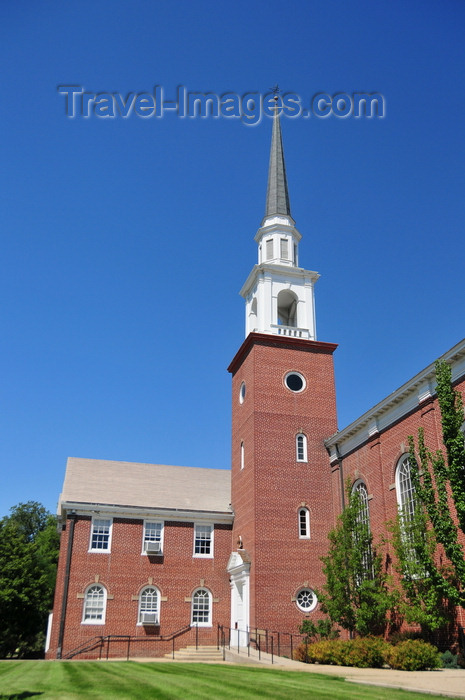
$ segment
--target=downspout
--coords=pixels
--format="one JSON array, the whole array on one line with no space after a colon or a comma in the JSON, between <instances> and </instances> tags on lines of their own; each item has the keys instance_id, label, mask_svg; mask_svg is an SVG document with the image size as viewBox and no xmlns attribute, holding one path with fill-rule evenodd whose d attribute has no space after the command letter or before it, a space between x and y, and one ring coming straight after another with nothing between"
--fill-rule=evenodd
<instances>
[{"instance_id":1,"label":"downspout","mask_svg":"<svg viewBox=\"0 0 465 700\"><path fill-rule=\"evenodd\" d=\"M333 453L330 447L326 447L330 461L331 466L334 472L335 465L337 464L339 472L340 490L340 499L341 513L345 508L345 494L344 485L343 464L343 460L340 454L339 448L336 442L333 447Z\"/></svg>"},{"instance_id":2,"label":"downspout","mask_svg":"<svg viewBox=\"0 0 465 700\"><path fill-rule=\"evenodd\" d=\"M340 481L341 499L341 512L344 511L345 507L345 489L344 485L343 466L343 461L341 457L340 456L338 460L339 468Z\"/></svg>"},{"instance_id":3,"label":"downspout","mask_svg":"<svg viewBox=\"0 0 465 700\"><path fill-rule=\"evenodd\" d=\"M69 584L69 578L73 544L74 536L75 522L77 517L75 511L73 511L66 517L70 520L69 529L68 541L63 590L63 594L61 608L60 622L58 640L56 659L62 659L62 649L65 625L67 603Z\"/></svg>"}]
</instances>

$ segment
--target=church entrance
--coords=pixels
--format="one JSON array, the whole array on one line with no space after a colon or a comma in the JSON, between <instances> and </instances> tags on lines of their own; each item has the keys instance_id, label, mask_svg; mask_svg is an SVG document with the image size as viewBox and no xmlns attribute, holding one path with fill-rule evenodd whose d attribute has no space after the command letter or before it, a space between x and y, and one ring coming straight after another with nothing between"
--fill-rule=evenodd
<instances>
[{"instance_id":1,"label":"church entrance","mask_svg":"<svg viewBox=\"0 0 465 700\"><path fill-rule=\"evenodd\" d=\"M240 647L247 647L249 640L249 578L250 562L244 560L247 559L246 553L242 550L231 554L227 569L230 577L231 593L231 618L230 622L231 632L231 646Z\"/></svg>"}]
</instances>

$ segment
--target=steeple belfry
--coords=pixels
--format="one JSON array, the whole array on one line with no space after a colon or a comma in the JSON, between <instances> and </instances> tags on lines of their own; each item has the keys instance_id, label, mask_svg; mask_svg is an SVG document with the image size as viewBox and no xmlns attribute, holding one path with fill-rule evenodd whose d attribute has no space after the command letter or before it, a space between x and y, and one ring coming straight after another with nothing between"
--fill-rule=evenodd
<instances>
[{"instance_id":1,"label":"steeple belfry","mask_svg":"<svg viewBox=\"0 0 465 700\"><path fill-rule=\"evenodd\" d=\"M318 273L305 270L298 266L298 245L301 238L291 214L278 103L279 98L275 96L276 105L273 121L265 215L255 237L258 247L258 263L252 270L240 292L246 302L246 336L251 332L255 332L295 337L316 340L316 331L314 301L314 285L319 277Z\"/></svg>"}]
</instances>

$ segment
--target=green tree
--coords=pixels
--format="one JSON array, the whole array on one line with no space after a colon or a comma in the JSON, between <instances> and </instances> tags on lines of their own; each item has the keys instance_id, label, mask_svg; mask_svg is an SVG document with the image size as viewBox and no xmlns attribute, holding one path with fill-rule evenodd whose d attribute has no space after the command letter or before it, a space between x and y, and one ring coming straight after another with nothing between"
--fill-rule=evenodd
<instances>
[{"instance_id":1,"label":"green tree","mask_svg":"<svg viewBox=\"0 0 465 700\"><path fill-rule=\"evenodd\" d=\"M322 609L331 620L350 632L362 635L379 634L384 632L388 623L389 611L395 607L395 594L389 590L387 576L383 568L382 555L375 549L368 521L364 516L364 504L358 492L351 492L349 482L347 488L348 504L339 517L337 526L329 534L329 552L322 559L326 583L318 595Z\"/></svg>"},{"instance_id":2,"label":"green tree","mask_svg":"<svg viewBox=\"0 0 465 700\"><path fill-rule=\"evenodd\" d=\"M393 529L393 542L398 562L397 566L405 598L405 618L411 622L418 622L425 629L436 629L452 619L455 606L465 604L465 551L459 539L460 530L465 534L465 447L463 431L464 413L461 396L452 386L450 365L439 360L436 364L437 393L441 416L444 450L431 451L426 447L423 427L419 429L416 443L413 436L409 436L409 462L415 501L413 517L401 512Z\"/></svg>"},{"instance_id":3,"label":"green tree","mask_svg":"<svg viewBox=\"0 0 465 700\"><path fill-rule=\"evenodd\" d=\"M420 501L416 498L415 509L407 514L400 512L394 523L387 523L392 536L392 543L395 555L394 566L399 575L398 608L400 617L409 623L419 624L423 632L430 632L445 626L451 618L451 601L449 595L454 588L453 575L447 564L435 564L435 553L437 549L437 542L434 531L427 528L427 517Z\"/></svg>"},{"instance_id":4,"label":"green tree","mask_svg":"<svg viewBox=\"0 0 465 700\"><path fill-rule=\"evenodd\" d=\"M0 658L15 654L21 657L40 656L43 652L44 640L48 614L52 604L58 554L59 538L56 526L56 519L40 504L32 501L12 508L9 516L0 519Z\"/></svg>"},{"instance_id":5,"label":"green tree","mask_svg":"<svg viewBox=\"0 0 465 700\"><path fill-rule=\"evenodd\" d=\"M339 630L334 628L332 620L325 618L327 619L320 619L315 623L311 620L305 618L299 628L299 632L306 635L307 642L314 641L337 639L339 636Z\"/></svg>"}]
</instances>

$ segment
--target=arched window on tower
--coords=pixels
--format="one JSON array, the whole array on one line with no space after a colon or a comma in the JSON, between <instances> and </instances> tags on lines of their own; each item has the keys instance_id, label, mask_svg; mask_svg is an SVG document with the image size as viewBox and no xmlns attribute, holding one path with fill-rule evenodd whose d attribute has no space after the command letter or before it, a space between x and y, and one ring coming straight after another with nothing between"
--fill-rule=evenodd
<instances>
[{"instance_id":1,"label":"arched window on tower","mask_svg":"<svg viewBox=\"0 0 465 700\"><path fill-rule=\"evenodd\" d=\"M310 539L310 515L308 507L301 507L298 512L298 521L299 539Z\"/></svg>"},{"instance_id":2,"label":"arched window on tower","mask_svg":"<svg viewBox=\"0 0 465 700\"><path fill-rule=\"evenodd\" d=\"M257 326L257 299L255 296L252 300L250 307L249 320L249 326L251 331L255 330Z\"/></svg>"},{"instance_id":3,"label":"arched window on tower","mask_svg":"<svg viewBox=\"0 0 465 700\"><path fill-rule=\"evenodd\" d=\"M300 433L296 435L296 462L307 462L307 439L306 434Z\"/></svg>"},{"instance_id":4,"label":"arched window on tower","mask_svg":"<svg viewBox=\"0 0 465 700\"><path fill-rule=\"evenodd\" d=\"M278 308L278 324L291 327L297 327L297 295L289 290L283 290L279 292L277 300Z\"/></svg>"}]
</instances>

